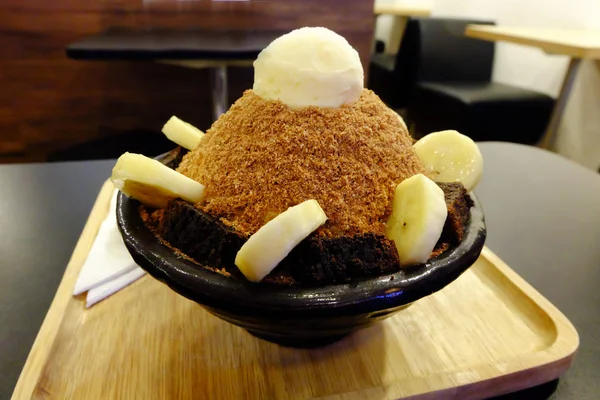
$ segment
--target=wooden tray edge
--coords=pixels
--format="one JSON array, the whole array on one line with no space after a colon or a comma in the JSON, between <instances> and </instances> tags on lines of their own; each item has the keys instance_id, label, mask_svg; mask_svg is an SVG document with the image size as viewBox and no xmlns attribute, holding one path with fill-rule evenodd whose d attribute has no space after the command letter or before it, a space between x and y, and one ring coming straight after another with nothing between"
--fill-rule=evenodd
<instances>
[{"instance_id":1,"label":"wooden tray edge","mask_svg":"<svg viewBox=\"0 0 600 400\"><path fill-rule=\"evenodd\" d=\"M478 399L510 393L543 384L560 377L570 366L575 356L579 343L579 335L570 321L552 304L487 247L484 247L481 257L490 262L547 315L555 326L557 332L555 341L547 348L530 354L541 357L532 358L526 363L512 363L507 369L506 373L492 378L485 378L455 386L418 394L403 396L402 382L378 388L376 398L412 400L432 400L441 398L446 399L465 400ZM318 400L355 400L370 398L368 392L372 389L367 389L322 398ZM455 381L452 373L446 373L430 377L438 380ZM545 361L540 363L538 359L542 357Z\"/></svg>"},{"instance_id":2,"label":"wooden tray edge","mask_svg":"<svg viewBox=\"0 0 600 400\"><path fill-rule=\"evenodd\" d=\"M546 350L548 354L556 357L555 361L574 355L579 346L579 336L575 328L565 315L555 306L519 275L486 246L482 252L482 256L487 259L495 266L528 297L534 301L551 319L555 324L557 331L557 337L554 343Z\"/></svg>"},{"instance_id":3,"label":"wooden tray edge","mask_svg":"<svg viewBox=\"0 0 600 400\"><path fill-rule=\"evenodd\" d=\"M555 379L563 374L571 364L579 344L579 337L573 325L555 306L546 299L488 248L484 247L481 256L491 263L541 309L545 312L556 326L557 334L555 342L544 351L549 359L547 363L526 366L519 370L514 370L497 377L474 382L454 387L407 397L409 399L425 400L439 397L461 399L477 398L511 392L540 384ZM13 392L12 399L31 399L64 317L64 312L72 296L72 288L75 283L79 271L87 255L100 226L107 212L114 186L108 179L101 188L54 297L25 363ZM363 391L343 394L349 398L362 398ZM523 385L520 377L527 377L531 384ZM392 398L394 390L393 385L387 388L391 391ZM502 390L498 392L498 386L503 386Z\"/></svg>"},{"instance_id":4,"label":"wooden tray edge","mask_svg":"<svg viewBox=\"0 0 600 400\"><path fill-rule=\"evenodd\" d=\"M478 399L501 395L525 389L546 383L558 378L564 374L570 366L574 358L579 345L579 336L575 328L562 312L519 275L487 247L484 247L481 256L490 262L549 317L556 327L556 340L547 348L531 354L536 355L543 355L547 362L537 363L535 359L531 359L528 364L522 364L522 368L509 368L506 374L469 383L459 386L402 398L406 400L426 400L442 398L447 399L465 400Z\"/></svg>"},{"instance_id":5,"label":"wooden tray edge","mask_svg":"<svg viewBox=\"0 0 600 400\"><path fill-rule=\"evenodd\" d=\"M30 399L32 396L63 320L65 311L69 301L73 296L72 291L80 270L85 260L100 226L108 211L110 200L114 187L108 179L102 186L97 197L78 241L75 247L52 302L45 317L24 365L12 395L11 399Z\"/></svg>"}]
</instances>

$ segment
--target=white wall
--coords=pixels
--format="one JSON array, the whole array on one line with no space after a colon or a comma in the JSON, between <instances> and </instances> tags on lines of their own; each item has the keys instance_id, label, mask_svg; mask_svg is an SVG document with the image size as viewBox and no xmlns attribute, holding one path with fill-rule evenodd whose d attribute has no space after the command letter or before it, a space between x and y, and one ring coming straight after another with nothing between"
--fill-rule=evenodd
<instances>
[{"instance_id":1,"label":"white wall","mask_svg":"<svg viewBox=\"0 0 600 400\"><path fill-rule=\"evenodd\" d=\"M583 29L600 29L600 0L375 0L382 3L388 2L416 4L428 4L432 6L432 16L441 16L489 19L495 20L498 25L531 26ZM559 130L557 145L558 152L596 171L600 165L600 62L584 61L581 66ZM497 44L493 77L494 81L515 85L540 91L556 97L558 93L569 61L568 57L548 55L536 48L500 42ZM378 21L376 37L384 40L388 39L391 22L390 16L381 16Z\"/></svg>"}]
</instances>

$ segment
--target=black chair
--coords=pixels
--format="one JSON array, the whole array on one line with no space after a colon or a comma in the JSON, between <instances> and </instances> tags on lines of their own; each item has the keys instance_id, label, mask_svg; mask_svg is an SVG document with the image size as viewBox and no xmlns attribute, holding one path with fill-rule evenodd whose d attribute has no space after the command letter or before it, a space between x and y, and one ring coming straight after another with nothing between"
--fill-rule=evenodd
<instances>
[{"instance_id":1,"label":"black chair","mask_svg":"<svg viewBox=\"0 0 600 400\"><path fill-rule=\"evenodd\" d=\"M406 109L408 105L417 79L418 63L417 57L418 51L415 40L418 27L411 19L406 27L401 45L397 54L390 54L384 53L385 46L383 42L377 40L376 47L376 53L372 55L369 70L369 74L367 83L367 87L374 91L388 106L394 109Z\"/></svg>"},{"instance_id":2,"label":"black chair","mask_svg":"<svg viewBox=\"0 0 600 400\"><path fill-rule=\"evenodd\" d=\"M541 138L549 121L554 102L551 97L541 93L491 81L495 49L495 43L465 37L464 33L467 24L493 24L493 22L455 19L426 18L409 20L400 49L395 59L393 80L388 82L388 88L382 92L381 98L394 108L399 108L398 104L407 106L409 123L416 125L416 136L443 129L456 129L478 141L490 140L534 144ZM376 75L368 83L374 83L373 90L384 82L372 82L380 77ZM391 99L386 98L390 92L402 92L393 94ZM376 64L375 55L370 68ZM380 72L375 66L375 75Z\"/></svg>"},{"instance_id":3,"label":"black chair","mask_svg":"<svg viewBox=\"0 0 600 400\"><path fill-rule=\"evenodd\" d=\"M383 53L385 50L385 43L381 40L376 40L375 43L375 53Z\"/></svg>"},{"instance_id":4,"label":"black chair","mask_svg":"<svg viewBox=\"0 0 600 400\"><path fill-rule=\"evenodd\" d=\"M536 144L544 133L550 118L554 104L554 99L545 94L491 81L495 44L491 42L468 38L464 34L466 25L482 21L477 21L442 19L419 19L414 22L418 24L419 62L417 83L408 108L409 119L416 125L419 134L446 129L456 129L478 141L488 140L507 141L528 144Z\"/></svg>"}]
</instances>

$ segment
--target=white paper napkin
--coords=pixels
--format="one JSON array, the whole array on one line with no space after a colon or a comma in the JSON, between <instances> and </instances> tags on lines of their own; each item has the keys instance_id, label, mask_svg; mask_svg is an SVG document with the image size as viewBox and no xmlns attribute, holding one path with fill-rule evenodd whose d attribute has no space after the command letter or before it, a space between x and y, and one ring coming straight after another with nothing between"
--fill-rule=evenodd
<instances>
[{"instance_id":1,"label":"white paper napkin","mask_svg":"<svg viewBox=\"0 0 600 400\"><path fill-rule=\"evenodd\" d=\"M144 275L145 271L136 265L124 244L117 226L116 215L116 201L118 190L114 189L107 216L102 223L88 256L81 270L74 288L74 295L78 295L87 291L86 307L90 307L100 301L127 286Z\"/></svg>"},{"instance_id":2,"label":"white paper napkin","mask_svg":"<svg viewBox=\"0 0 600 400\"><path fill-rule=\"evenodd\" d=\"M89 290L86 297L86 307L90 307L98 302L111 295L132 283L144 275L145 271L139 267L137 267L116 278Z\"/></svg>"}]
</instances>

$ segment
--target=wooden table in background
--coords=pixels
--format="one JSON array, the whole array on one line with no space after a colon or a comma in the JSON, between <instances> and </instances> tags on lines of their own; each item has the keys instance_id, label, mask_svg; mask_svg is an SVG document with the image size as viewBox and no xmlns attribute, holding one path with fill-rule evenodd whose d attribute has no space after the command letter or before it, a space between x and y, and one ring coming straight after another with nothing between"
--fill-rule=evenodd
<instances>
[{"instance_id":1,"label":"wooden table in background","mask_svg":"<svg viewBox=\"0 0 600 400\"><path fill-rule=\"evenodd\" d=\"M541 141L541 146L547 149L555 148L556 135L567 101L575 79L578 68L582 59L600 59L600 30L585 30L557 29L526 27L511 27L480 25L468 25L465 34L470 37L490 41L504 41L518 44L538 47L549 54L564 55L571 57L553 113L545 134Z\"/></svg>"},{"instance_id":2,"label":"wooden table in background","mask_svg":"<svg viewBox=\"0 0 600 400\"><path fill-rule=\"evenodd\" d=\"M375 16L384 15L392 15L394 18L391 29L391 33L389 41L386 47L386 52L392 54L397 52L400 46L401 40L409 17L427 17L431 15L431 7L424 5L383 4L376 4L374 11Z\"/></svg>"},{"instance_id":3,"label":"wooden table in background","mask_svg":"<svg viewBox=\"0 0 600 400\"><path fill-rule=\"evenodd\" d=\"M67 56L79 60L114 61L155 61L190 68L209 68L211 73L210 90L212 96L213 120L217 120L229 108L227 70L227 66L251 66L259 53L275 39L288 32L281 30L227 30L199 30L167 31L139 30L136 31L110 30L88 36L67 47Z\"/></svg>"},{"instance_id":4,"label":"wooden table in background","mask_svg":"<svg viewBox=\"0 0 600 400\"><path fill-rule=\"evenodd\" d=\"M177 115L203 129L208 128L213 120L210 112L211 94L207 87L209 71L178 68L151 62L76 62L65 57L63 50L69 43L116 27L129 31L169 31L266 29L284 31L308 25L328 27L345 37L359 52L367 76L373 36L373 0L231 1L146 1L135 0L85 1L61 0L6 0L0 8L0 19L3 29L0 35L0 76L3 94L0 98L0 161L20 162L43 161L54 151L70 148L76 144L117 135L133 130L149 131L161 126L172 115ZM229 75L229 96L236 100L252 83L252 71L235 67Z\"/></svg>"}]
</instances>

